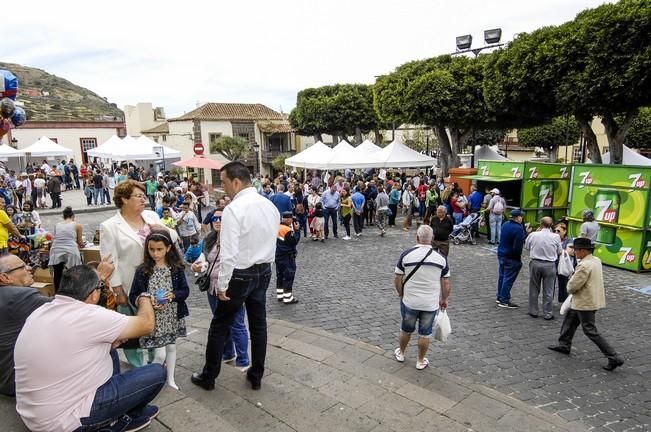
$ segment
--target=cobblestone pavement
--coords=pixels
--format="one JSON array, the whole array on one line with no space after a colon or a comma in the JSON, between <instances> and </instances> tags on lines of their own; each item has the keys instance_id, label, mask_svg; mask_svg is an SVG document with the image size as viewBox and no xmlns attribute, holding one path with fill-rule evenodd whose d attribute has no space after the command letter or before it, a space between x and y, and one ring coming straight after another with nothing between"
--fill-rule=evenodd
<instances>
[{"instance_id":1,"label":"cobblestone pavement","mask_svg":"<svg viewBox=\"0 0 651 432\"><path fill-rule=\"evenodd\" d=\"M596 431L651 430L651 335L651 297L635 290L651 285L651 276L604 267L608 308L597 314L597 326L627 362L613 374L600 369L606 361L596 347L579 330L576 335L572 354L569 358L550 351L545 347L556 342L562 319L556 311L556 320L531 319L526 313L528 277L528 258L513 289L513 301L523 306L515 310L501 309L495 306L496 254L482 239L478 245L451 246L452 292L448 309L454 333L446 344L435 343L431 346L429 357L437 371L449 373L490 387L571 421L579 418ZM396 346L399 327L399 304L393 286L393 269L401 250L415 243L415 228L408 233L392 228L383 239L375 228L369 227L362 237L348 241L332 238L324 243L307 241L300 242L295 292L301 303L290 306L279 305L273 298L274 279L269 293L268 312L271 317L337 333L388 349ZM112 213L79 214L78 219L89 232ZM190 300L191 308L206 308L205 297L196 291ZM408 357L416 356L413 343L406 353ZM52 223L49 216L43 218L46 224Z\"/></svg>"}]
</instances>

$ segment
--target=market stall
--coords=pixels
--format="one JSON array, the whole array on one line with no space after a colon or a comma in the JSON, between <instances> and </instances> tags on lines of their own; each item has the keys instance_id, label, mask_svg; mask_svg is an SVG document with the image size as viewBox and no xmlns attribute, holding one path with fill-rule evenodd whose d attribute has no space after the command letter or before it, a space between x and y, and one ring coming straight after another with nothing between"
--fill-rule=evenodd
<instances>
[{"instance_id":1,"label":"market stall","mask_svg":"<svg viewBox=\"0 0 651 432\"><path fill-rule=\"evenodd\" d=\"M574 167L571 195L571 204L568 217L570 221L570 235L574 237L578 236L584 209L591 210L600 227L596 241L595 255L605 264L633 271L651 271L651 166L603 165L581 164Z\"/></svg>"}]
</instances>

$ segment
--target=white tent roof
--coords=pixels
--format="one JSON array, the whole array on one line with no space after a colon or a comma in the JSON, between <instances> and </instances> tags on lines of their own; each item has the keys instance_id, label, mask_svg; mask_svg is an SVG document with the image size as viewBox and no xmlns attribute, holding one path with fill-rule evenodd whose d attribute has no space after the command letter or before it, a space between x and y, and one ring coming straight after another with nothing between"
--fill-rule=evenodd
<instances>
[{"instance_id":1,"label":"white tent roof","mask_svg":"<svg viewBox=\"0 0 651 432\"><path fill-rule=\"evenodd\" d=\"M632 150L628 146L623 146L623 157L622 163L625 165L644 165L646 166L651 165L651 159L647 158ZM610 151L602 156L602 161L605 165L610 163Z\"/></svg>"},{"instance_id":2,"label":"white tent roof","mask_svg":"<svg viewBox=\"0 0 651 432\"><path fill-rule=\"evenodd\" d=\"M334 150L324 144L320 141L317 142L301 152L285 160L285 164L291 166L308 169L323 169L324 163L331 159L333 151Z\"/></svg>"},{"instance_id":3,"label":"white tent roof","mask_svg":"<svg viewBox=\"0 0 651 432\"><path fill-rule=\"evenodd\" d=\"M483 145L478 148L475 151L474 163L474 167L477 167L479 160L486 160L505 161L509 159L501 155L487 145Z\"/></svg>"},{"instance_id":4,"label":"white tent roof","mask_svg":"<svg viewBox=\"0 0 651 432\"><path fill-rule=\"evenodd\" d=\"M399 168L434 166L436 159L420 153L408 147L398 140L396 138L394 141L380 151L372 155L379 161L375 163L367 164L368 167Z\"/></svg>"},{"instance_id":5,"label":"white tent roof","mask_svg":"<svg viewBox=\"0 0 651 432\"><path fill-rule=\"evenodd\" d=\"M108 140L96 147L87 151L87 155L93 157L97 157L109 159L114 157L114 155L118 154L123 153L126 144L116 135L112 135Z\"/></svg>"},{"instance_id":6,"label":"white tent roof","mask_svg":"<svg viewBox=\"0 0 651 432\"><path fill-rule=\"evenodd\" d=\"M72 155L73 151L65 147L54 142L48 138L43 135L40 139L33 144L27 147L20 150L25 153L29 153L33 157L42 157L55 156Z\"/></svg>"},{"instance_id":7,"label":"white tent roof","mask_svg":"<svg viewBox=\"0 0 651 432\"><path fill-rule=\"evenodd\" d=\"M355 148L356 153L365 155L366 154L370 154L381 151L383 149L367 139Z\"/></svg>"},{"instance_id":8,"label":"white tent roof","mask_svg":"<svg viewBox=\"0 0 651 432\"><path fill-rule=\"evenodd\" d=\"M6 144L2 144L1 146L0 144L0 157L6 158L9 157L19 157L24 155L24 151L20 150L17 150L10 146Z\"/></svg>"},{"instance_id":9,"label":"white tent roof","mask_svg":"<svg viewBox=\"0 0 651 432\"><path fill-rule=\"evenodd\" d=\"M164 154L164 159L169 159L180 158L181 154L179 151L167 146L165 146L156 142L150 138L142 134L138 139L135 140L139 146L143 146L145 149L150 150L149 158L139 158L144 160L157 159L162 159ZM162 152L159 153L159 148L162 148Z\"/></svg>"},{"instance_id":10,"label":"white tent roof","mask_svg":"<svg viewBox=\"0 0 651 432\"><path fill-rule=\"evenodd\" d=\"M355 168L367 168L371 162L375 161L370 152L359 152L346 141L344 139L334 147L332 157L323 164L323 168L332 169Z\"/></svg>"}]
</instances>

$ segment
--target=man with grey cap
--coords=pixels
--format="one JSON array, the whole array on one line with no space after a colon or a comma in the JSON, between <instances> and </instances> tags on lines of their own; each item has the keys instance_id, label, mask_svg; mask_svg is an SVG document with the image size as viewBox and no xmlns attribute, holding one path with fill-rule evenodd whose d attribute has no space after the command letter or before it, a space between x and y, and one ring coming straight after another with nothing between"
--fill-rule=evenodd
<instances>
[{"instance_id":1,"label":"man with grey cap","mask_svg":"<svg viewBox=\"0 0 651 432\"><path fill-rule=\"evenodd\" d=\"M562 250L560 236L552 231L553 221L551 217L543 217L540 221L540 226L537 231L532 233L527 237L524 247L530 251L530 258L529 271L530 275L529 284L529 301L528 314L533 318L538 318L538 300L540 293L542 282L543 296L543 314L545 320L550 320L554 318L553 313L553 295L556 278L556 262Z\"/></svg>"},{"instance_id":2,"label":"man with grey cap","mask_svg":"<svg viewBox=\"0 0 651 432\"><path fill-rule=\"evenodd\" d=\"M578 261L575 271L568 283L567 289L572 296L570 309L566 314L561 329L558 345L547 347L552 350L566 355L570 355L572 342L577 326L581 325L584 333L601 351L608 359L608 363L603 368L608 371L612 371L618 367L624 365L624 361L604 338L600 334L595 324L595 318L597 310L605 308L606 304L601 260L593 255L594 245L588 238L575 238L574 243L575 255Z\"/></svg>"},{"instance_id":3,"label":"man with grey cap","mask_svg":"<svg viewBox=\"0 0 651 432\"><path fill-rule=\"evenodd\" d=\"M490 237L489 244L499 244L500 242L501 232L503 217L506 207L506 201L500 195L499 189L493 188L490 192L492 196L486 209L489 214Z\"/></svg>"},{"instance_id":4,"label":"man with grey cap","mask_svg":"<svg viewBox=\"0 0 651 432\"><path fill-rule=\"evenodd\" d=\"M511 302L511 296L510 292L522 266L521 257L526 235L522 222L524 213L519 209L515 209L511 211L511 219L504 224L497 251L498 261L499 264L498 269L497 294L496 302L499 307L513 309L518 308L517 304Z\"/></svg>"}]
</instances>

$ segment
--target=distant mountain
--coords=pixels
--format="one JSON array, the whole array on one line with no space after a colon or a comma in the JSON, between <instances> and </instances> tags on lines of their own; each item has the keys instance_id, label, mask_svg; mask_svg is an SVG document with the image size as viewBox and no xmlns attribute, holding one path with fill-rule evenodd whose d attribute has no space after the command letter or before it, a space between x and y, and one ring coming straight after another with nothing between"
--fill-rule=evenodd
<instances>
[{"instance_id":1,"label":"distant mountain","mask_svg":"<svg viewBox=\"0 0 651 432\"><path fill-rule=\"evenodd\" d=\"M22 102L27 115L27 121L58 120L124 120L124 113L114 104L109 102L95 93L85 88L76 85L67 80L48 73L42 70L16 64L0 62L0 69L6 69L12 72L18 78L19 86L17 101Z\"/></svg>"}]
</instances>

